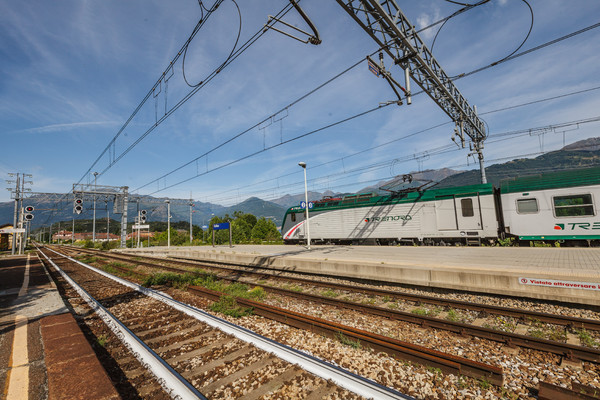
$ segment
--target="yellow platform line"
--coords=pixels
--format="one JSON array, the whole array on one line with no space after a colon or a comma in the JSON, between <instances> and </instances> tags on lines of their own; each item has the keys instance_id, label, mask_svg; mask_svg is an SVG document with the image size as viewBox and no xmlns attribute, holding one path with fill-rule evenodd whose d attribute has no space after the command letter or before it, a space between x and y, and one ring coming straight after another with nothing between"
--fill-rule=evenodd
<instances>
[{"instance_id":1,"label":"yellow platform line","mask_svg":"<svg viewBox=\"0 0 600 400\"><path fill-rule=\"evenodd\" d=\"M6 400L17 400L28 399L29 379L29 371L28 348L27 337L28 317L21 315L15 315L15 329L13 339L12 354L9 364L8 389L6 395ZM19 298L27 293L29 281L30 257L28 254L23 284L19 292Z\"/></svg>"}]
</instances>

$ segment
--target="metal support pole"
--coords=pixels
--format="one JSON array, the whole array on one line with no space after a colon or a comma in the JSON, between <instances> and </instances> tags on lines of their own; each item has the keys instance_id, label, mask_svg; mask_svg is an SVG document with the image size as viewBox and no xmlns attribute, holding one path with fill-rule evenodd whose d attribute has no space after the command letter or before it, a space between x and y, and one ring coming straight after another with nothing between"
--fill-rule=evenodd
<instances>
[{"instance_id":1,"label":"metal support pole","mask_svg":"<svg viewBox=\"0 0 600 400\"><path fill-rule=\"evenodd\" d=\"M110 240L110 235L109 231L110 223L110 213L108 207L108 201L106 201L107 220L107 234L106 239L107 237L107 242L111 241Z\"/></svg>"},{"instance_id":2,"label":"metal support pole","mask_svg":"<svg viewBox=\"0 0 600 400\"><path fill-rule=\"evenodd\" d=\"M190 233L189 232L190 238L190 245L192 245L193 237L192 225L193 223L192 218L193 210L193 206L194 206L191 193L190 194Z\"/></svg>"},{"instance_id":3,"label":"metal support pole","mask_svg":"<svg viewBox=\"0 0 600 400\"><path fill-rule=\"evenodd\" d=\"M23 180L22 178L21 189L19 204L19 228L23 228L24 226L24 219L23 200L23 196L25 181L25 174L22 174ZM19 249L18 253L19 255L23 254L24 250L24 233L19 233Z\"/></svg>"},{"instance_id":4,"label":"metal support pole","mask_svg":"<svg viewBox=\"0 0 600 400\"><path fill-rule=\"evenodd\" d=\"M13 221L13 228L17 228L18 216L18 205L20 181L20 176L18 172L17 174L16 186L15 193L14 216ZM11 254L14 255L16 250L16 244L17 234L13 232L12 237L12 249Z\"/></svg>"},{"instance_id":5,"label":"metal support pole","mask_svg":"<svg viewBox=\"0 0 600 400\"><path fill-rule=\"evenodd\" d=\"M93 240L92 240L95 244L96 238L96 231L95 227L96 221L96 196L94 192L94 194L93 199ZM95 193L97 191L97 178L98 172L93 172L94 178L94 191Z\"/></svg>"},{"instance_id":6,"label":"metal support pole","mask_svg":"<svg viewBox=\"0 0 600 400\"><path fill-rule=\"evenodd\" d=\"M482 185L487 183L487 179L485 170L484 165L484 158L481 149L478 149L477 153L478 155L480 169Z\"/></svg>"},{"instance_id":7,"label":"metal support pole","mask_svg":"<svg viewBox=\"0 0 600 400\"><path fill-rule=\"evenodd\" d=\"M170 221L171 217L170 210L170 202L171 201L167 200L167 204L168 208L167 212L168 230L168 248L170 248Z\"/></svg>"},{"instance_id":8,"label":"metal support pole","mask_svg":"<svg viewBox=\"0 0 600 400\"><path fill-rule=\"evenodd\" d=\"M310 249L310 239L309 218L309 205L307 191L307 182L306 167L306 163L300 161L299 165L303 168L304 172L305 195L306 210L306 221L307 243L307 248Z\"/></svg>"},{"instance_id":9,"label":"metal support pole","mask_svg":"<svg viewBox=\"0 0 600 400\"><path fill-rule=\"evenodd\" d=\"M71 238L72 238L71 244L74 244L75 240L74 239L75 221L74 215L73 217L72 232Z\"/></svg>"},{"instance_id":10,"label":"metal support pole","mask_svg":"<svg viewBox=\"0 0 600 400\"><path fill-rule=\"evenodd\" d=\"M123 192L123 205L121 223L121 247L124 248L126 247L127 225L127 220L128 198L128 188L129 187L125 186L122 188Z\"/></svg>"}]
</instances>

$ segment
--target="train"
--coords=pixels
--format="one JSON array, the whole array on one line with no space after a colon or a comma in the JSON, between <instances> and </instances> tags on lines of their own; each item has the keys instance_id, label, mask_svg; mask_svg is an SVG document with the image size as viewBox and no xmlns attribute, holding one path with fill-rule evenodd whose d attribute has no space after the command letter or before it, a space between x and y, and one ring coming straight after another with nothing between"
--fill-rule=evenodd
<instances>
[{"instance_id":1,"label":"train","mask_svg":"<svg viewBox=\"0 0 600 400\"><path fill-rule=\"evenodd\" d=\"M600 245L600 218L597 214L600 204L600 167L587 168L540 174L501 180L497 187L492 184L480 184L443 188L425 184L420 186L410 185L385 195L373 193L362 193L336 197L326 197L313 203L309 211L309 230L311 243L322 244L391 245L401 244L422 245L491 245L513 243L534 243L594 246ZM307 239L306 212L300 205L288 209L284 216L281 229L284 243L289 244L305 243ZM410 181L411 177L405 175L402 179Z\"/></svg>"}]
</instances>

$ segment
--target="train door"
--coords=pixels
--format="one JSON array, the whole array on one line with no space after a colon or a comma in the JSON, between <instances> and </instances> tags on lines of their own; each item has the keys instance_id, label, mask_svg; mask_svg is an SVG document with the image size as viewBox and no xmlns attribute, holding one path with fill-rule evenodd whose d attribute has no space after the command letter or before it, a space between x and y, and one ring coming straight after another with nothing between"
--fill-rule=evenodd
<instances>
[{"instance_id":1,"label":"train door","mask_svg":"<svg viewBox=\"0 0 600 400\"><path fill-rule=\"evenodd\" d=\"M458 223L456 205L456 200L454 195L446 195L444 196L436 196L435 205L437 225L438 230L442 231L447 230L458 230Z\"/></svg>"},{"instance_id":2,"label":"train door","mask_svg":"<svg viewBox=\"0 0 600 400\"><path fill-rule=\"evenodd\" d=\"M463 197L455 200L457 208L457 212L458 230L482 230L483 228L481 209L481 203L479 193L475 196L471 197Z\"/></svg>"}]
</instances>

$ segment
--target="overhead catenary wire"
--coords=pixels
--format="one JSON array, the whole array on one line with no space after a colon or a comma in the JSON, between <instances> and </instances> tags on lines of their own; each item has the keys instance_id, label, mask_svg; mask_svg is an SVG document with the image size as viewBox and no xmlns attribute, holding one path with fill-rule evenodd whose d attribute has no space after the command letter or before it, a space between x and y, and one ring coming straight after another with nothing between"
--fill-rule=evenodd
<instances>
[{"instance_id":1,"label":"overhead catenary wire","mask_svg":"<svg viewBox=\"0 0 600 400\"><path fill-rule=\"evenodd\" d=\"M521 56L541 49L550 45L572 37L596 28L600 25L599 23L588 27L564 36L549 42L543 44L531 49L522 52L509 57L502 61L503 62L511 60ZM459 75L457 79L459 79L483 70L499 64L497 63L495 64L491 64L485 67L466 73ZM95 164L85 173L89 174ZM107 146L107 151L110 147L114 142L113 142ZM103 153L96 162L102 157L105 153ZM152 90L148 93L151 94ZM202 5L202 2L199 3Z\"/></svg>"},{"instance_id":2,"label":"overhead catenary wire","mask_svg":"<svg viewBox=\"0 0 600 400\"><path fill-rule=\"evenodd\" d=\"M564 122L540 127L535 127L495 134L491 135L489 143L493 144L505 140L504 137L520 137L529 135L533 132L561 129L576 125L581 125L600 121L600 116L590 118ZM339 158L315 165L311 168L316 169L324 166L339 162L344 159L351 158L363 153L374 150L425 132L451 123L447 122L438 125L414 132L370 148ZM373 166L384 165L394 160L399 161L408 161L416 159L416 156L411 154L403 157L397 158L379 163L359 166L345 172L350 173L356 171L364 172ZM419 153L426 153L429 155L435 155L449 152L450 150L455 151L461 151L452 143L450 144L425 150ZM255 182L249 185L236 188L231 190L238 190L247 187L253 186L272 181L296 174L295 172L283 175L259 182ZM263 189L269 191L275 188ZM527 105L531 103L525 103L522 105Z\"/></svg>"},{"instance_id":3,"label":"overhead catenary wire","mask_svg":"<svg viewBox=\"0 0 600 400\"><path fill-rule=\"evenodd\" d=\"M257 123L193 159L149 182L133 190L134 193L173 174L192 164L197 161L256 128L277 114L291 107L315 93L354 68L364 62L364 58L361 59L323 83L274 113ZM546 43L529 50L516 54L507 57L486 67L466 73L461 74L455 79L460 79L478 72L524 55L541 49L550 45L583 33L600 26L600 23L598 23ZM171 185L152 193L156 193L174 186ZM423 90L412 94L413 97L420 94L424 93ZM439 21L424 28L425 29L432 27L439 23ZM375 54L381 50L379 49L370 54ZM191 179L186 179L179 184L184 183ZM439 20L444 21L445 19Z\"/></svg>"},{"instance_id":4,"label":"overhead catenary wire","mask_svg":"<svg viewBox=\"0 0 600 400\"><path fill-rule=\"evenodd\" d=\"M150 193L152 195L181 184L231 165L235 164L249 158L282 145L299 139L311 135L315 133L366 114L362 113L353 116L295 137L289 140L247 155L214 168L195 175ZM396 142L407 139L434 129L452 123L449 121L408 134L401 137L358 152L351 155L346 156L314 166L313 168L317 168L323 166L339 161L344 158L348 158L389 145ZM594 90L600 89L600 87L593 88L574 92L537 100L532 102L527 102L520 105L516 105L508 108L509 109L520 107L564 97L588 92ZM493 113L500 110L492 110L492 111L480 113L483 115ZM381 107L369 110L367 113L380 109ZM452 144L450 146L455 147Z\"/></svg>"},{"instance_id":5,"label":"overhead catenary wire","mask_svg":"<svg viewBox=\"0 0 600 400\"><path fill-rule=\"evenodd\" d=\"M211 13L215 11L224 0L216 0L210 10L203 6L203 2L199 1L200 5L203 10L201 18L184 44L153 86L129 117L106 147L77 182L78 185L84 178L90 174L92 170L97 164L110 150L118 138L125 130L150 97L173 66L182 55L189 44L207 20ZM127 154L136 146L167 118L220 72L232 62L265 33L262 26L258 31L245 42L237 51L233 51L225 62L211 73L208 78L204 79L200 85L196 86L181 100L177 103L126 149L113 159L106 168L99 173L100 177ZM288 4L280 11L276 15L281 18L294 7ZM44 224L46 224L53 214L48 216ZM61 201L68 196L69 192L66 192ZM204 11L209 14L205 18ZM239 38L234 45L237 46ZM237 3L234 2L237 8Z\"/></svg>"}]
</instances>

